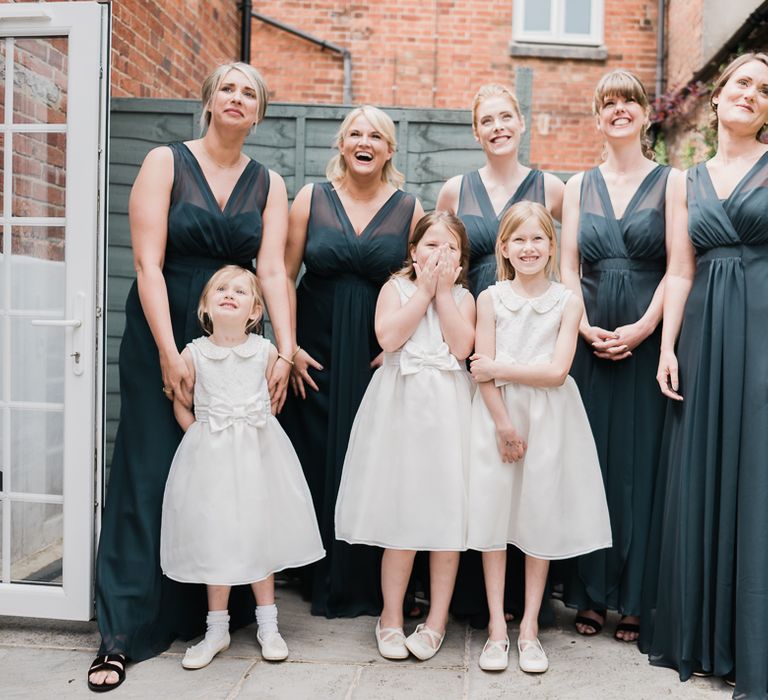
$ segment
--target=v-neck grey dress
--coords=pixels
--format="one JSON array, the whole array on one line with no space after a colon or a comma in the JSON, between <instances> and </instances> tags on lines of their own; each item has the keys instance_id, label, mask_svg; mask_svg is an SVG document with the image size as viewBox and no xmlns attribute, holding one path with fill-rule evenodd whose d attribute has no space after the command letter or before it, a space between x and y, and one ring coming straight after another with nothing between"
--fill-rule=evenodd
<instances>
[{"instance_id":1,"label":"v-neck grey dress","mask_svg":"<svg viewBox=\"0 0 768 700\"><path fill-rule=\"evenodd\" d=\"M689 234L696 251L696 269L681 328L677 352L683 403L671 403L669 423L665 434L667 478L656 498L651 573L658 582L640 642L654 664L677 668L683 681L698 669L721 677L735 671L735 699L765 700L768 695L768 417L768 159L767 151L741 180L728 198L720 201L704 163L687 172Z\"/></svg>"},{"instance_id":2,"label":"v-neck grey dress","mask_svg":"<svg viewBox=\"0 0 768 700\"><path fill-rule=\"evenodd\" d=\"M495 248L501 218L512 205L520 201L532 201L545 205L544 172L533 169L526 176L497 216L487 191L478 171L473 171L463 176L461 182L457 215L465 225L470 243L470 264L468 272L469 287L475 298L484 290L495 283L497 279Z\"/></svg>"},{"instance_id":3,"label":"v-neck grey dress","mask_svg":"<svg viewBox=\"0 0 768 700\"><path fill-rule=\"evenodd\" d=\"M587 343L580 339L571 373L580 389L597 447L611 520L614 547L582 556L565 567L564 603L574 608L595 610L616 609L623 615L639 615L646 551L666 403L655 379L658 364L661 325L634 350L631 357L618 361L599 359ZM578 244L582 269L581 284L585 307L590 324L609 330L635 322L645 313L665 272L665 194L670 167L657 166L647 174L630 200L620 220L616 218L603 175L598 167L584 173L581 187Z\"/></svg>"}]
</instances>

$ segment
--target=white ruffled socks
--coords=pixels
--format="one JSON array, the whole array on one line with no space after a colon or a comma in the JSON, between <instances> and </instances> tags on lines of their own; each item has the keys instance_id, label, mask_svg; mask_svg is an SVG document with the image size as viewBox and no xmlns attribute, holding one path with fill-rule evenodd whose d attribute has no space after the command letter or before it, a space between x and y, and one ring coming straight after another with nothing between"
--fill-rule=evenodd
<instances>
[{"instance_id":1,"label":"white ruffled socks","mask_svg":"<svg viewBox=\"0 0 768 700\"><path fill-rule=\"evenodd\" d=\"M262 657L266 660L273 661L281 661L287 658L289 653L287 646L280 634L278 629L277 618L277 606L274 604L257 606L255 610L257 625L258 626L256 638L261 648Z\"/></svg>"},{"instance_id":2,"label":"white ruffled socks","mask_svg":"<svg viewBox=\"0 0 768 700\"><path fill-rule=\"evenodd\" d=\"M205 636L201 642L187 649L182 662L183 667L189 669L198 669L207 666L218 653L227 649L230 645L229 624L230 618L227 610L221 611L209 611L206 620L207 627Z\"/></svg>"}]
</instances>

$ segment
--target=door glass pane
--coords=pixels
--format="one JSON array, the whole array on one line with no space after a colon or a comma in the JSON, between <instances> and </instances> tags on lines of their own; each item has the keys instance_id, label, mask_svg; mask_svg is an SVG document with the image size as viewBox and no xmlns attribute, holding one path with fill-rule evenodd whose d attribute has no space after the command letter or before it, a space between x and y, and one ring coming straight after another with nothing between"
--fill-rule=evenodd
<instances>
[{"instance_id":1,"label":"door glass pane","mask_svg":"<svg viewBox=\"0 0 768 700\"><path fill-rule=\"evenodd\" d=\"M48 327L32 326L29 318L12 318L11 323L11 400L29 402L50 402L61 403L64 399L64 368L65 335L68 329L58 327Z\"/></svg>"},{"instance_id":2,"label":"door glass pane","mask_svg":"<svg viewBox=\"0 0 768 700\"><path fill-rule=\"evenodd\" d=\"M11 309L18 311L35 311L44 316L54 316L63 317L65 300L65 231L64 227L25 226L12 228L11 265Z\"/></svg>"},{"instance_id":3,"label":"door glass pane","mask_svg":"<svg viewBox=\"0 0 768 700\"><path fill-rule=\"evenodd\" d=\"M534 32L546 32L550 31L551 21L551 0L525 0L524 25L524 30Z\"/></svg>"},{"instance_id":4,"label":"door glass pane","mask_svg":"<svg viewBox=\"0 0 768 700\"><path fill-rule=\"evenodd\" d=\"M35 217L64 217L66 183L65 164L66 135L62 133L16 133L14 137L13 188L12 216Z\"/></svg>"},{"instance_id":5,"label":"door glass pane","mask_svg":"<svg viewBox=\"0 0 768 700\"><path fill-rule=\"evenodd\" d=\"M578 34L589 35L591 32L591 10L592 0L565 0L564 27L565 34Z\"/></svg>"},{"instance_id":6,"label":"door glass pane","mask_svg":"<svg viewBox=\"0 0 768 700\"><path fill-rule=\"evenodd\" d=\"M51 495L63 495L63 411L49 411L13 410L11 412L11 455L12 491L17 492Z\"/></svg>"},{"instance_id":7,"label":"door glass pane","mask_svg":"<svg viewBox=\"0 0 768 700\"><path fill-rule=\"evenodd\" d=\"M66 123L67 97L67 37L42 37L40 38L17 38L15 42L14 63L14 86L13 119L14 123L28 123L61 124Z\"/></svg>"},{"instance_id":8,"label":"door glass pane","mask_svg":"<svg viewBox=\"0 0 768 700\"><path fill-rule=\"evenodd\" d=\"M63 527L63 508L61 504L30 503L15 501L11 503L11 582L32 582L61 585L62 581Z\"/></svg>"}]
</instances>

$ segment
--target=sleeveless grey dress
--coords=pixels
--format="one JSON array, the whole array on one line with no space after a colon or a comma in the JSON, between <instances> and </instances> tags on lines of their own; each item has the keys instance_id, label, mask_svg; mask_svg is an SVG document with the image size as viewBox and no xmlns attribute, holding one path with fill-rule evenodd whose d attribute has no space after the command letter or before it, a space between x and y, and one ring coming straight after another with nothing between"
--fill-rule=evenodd
<instances>
[{"instance_id":1,"label":"sleeveless grey dress","mask_svg":"<svg viewBox=\"0 0 768 700\"><path fill-rule=\"evenodd\" d=\"M651 663L676 668L684 681L697 669L722 676L735 672L734 698L764 700L768 695L768 397L768 151L741 180L728 198L719 200L704 163L687 172L689 234L696 251L696 270L680 333L677 355L681 372L680 389L685 401L670 405L670 419L665 433L667 477L655 500L654 548L649 551L649 573L658 583L646 617L641 649L649 653Z\"/></svg>"},{"instance_id":2,"label":"sleeveless grey dress","mask_svg":"<svg viewBox=\"0 0 768 700\"><path fill-rule=\"evenodd\" d=\"M614 547L580 557L564 567L564 602L573 608L597 610L616 609L623 615L639 615L645 559L666 403L655 379L658 364L661 324L656 331L635 349L631 357L616 362L595 357L592 347L580 339L571 373L578 384L595 438L610 512ZM582 180L578 240L582 271L581 286L589 323L610 330L636 321L644 314L665 272L665 193L670 168L658 166L645 177L627 205L621 219L616 218L604 178L598 167L586 172Z\"/></svg>"}]
</instances>

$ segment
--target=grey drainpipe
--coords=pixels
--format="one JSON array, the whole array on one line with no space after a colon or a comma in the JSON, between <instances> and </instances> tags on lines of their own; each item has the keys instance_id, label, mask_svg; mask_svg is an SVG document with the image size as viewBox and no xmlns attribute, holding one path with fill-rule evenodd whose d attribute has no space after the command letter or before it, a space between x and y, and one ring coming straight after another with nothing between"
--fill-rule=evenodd
<instances>
[{"instance_id":1,"label":"grey drainpipe","mask_svg":"<svg viewBox=\"0 0 768 700\"><path fill-rule=\"evenodd\" d=\"M255 11L251 11L251 16L259 20L264 23L303 39L320 47L324 50L328 50L337 53L341 55L343 59L343 102L346 104L352 104L353 99L352 94L352 61L351 52L347 49L322 39L277 20L264 15Z\"/></svg>"},{"instance_id":2,"label":"grey drainpipe","mask_svg":"<svg viewBox=\"0 0 768 700\"><path fill-rule=\"evenodd\" d=\"M664 90L665 54L666 47L665 44L665 30L666 0L658 0L658 16L657 39L656 73L655 90L655 96L657 99L663 94Z\"/></svg>"}]
</instances>

